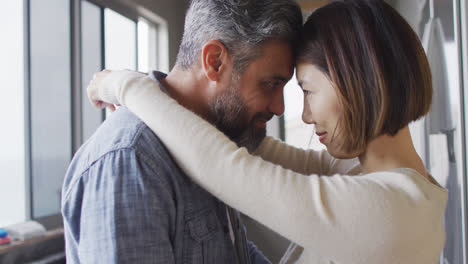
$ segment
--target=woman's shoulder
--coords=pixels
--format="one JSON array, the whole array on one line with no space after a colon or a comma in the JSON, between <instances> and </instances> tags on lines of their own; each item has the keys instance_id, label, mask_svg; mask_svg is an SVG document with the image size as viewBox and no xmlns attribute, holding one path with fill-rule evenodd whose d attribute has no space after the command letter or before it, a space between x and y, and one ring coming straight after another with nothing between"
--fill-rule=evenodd
<instances>
[{"instance_id":1,"label":"woman's shoulder","mask_svg":"<svg viewBox=\"0 0 468 264\"><path fill-rule=\"evenodd\" d=\"M361 177L362 182L367 182L371 189L373 185L376 189L382 189L387 192L402 195L420 201L426 200L434 202L436 200L440 201L440 204L445 204L448 194L448 190L441 186L432 176L426 177L422 175L415 170L410 168L397 168L392 170L362 174L356 177ZM369 184L370 181L373 184Z\"/></svg>"},{"instance_id":2,"label":"woman's shoulder","mask_svg":"<svg viewBox=\"0 0 468 264\"><path fill-rule=\"evenodd\" d=\"M328 186L333 189L340 189L343 195L347 193L351 196L355 196L358 191L360 200L371 200L375 202L382 200L385 202L406 200L408 202L412 200L419 203L426 201L434 202L436 200L440 202L440 205L444 204L448 195L448 191L435 181L435 183L412 169L408 168L400 168L396 169L369 173L363 173L356 175L344 175L336 174L329 177L321 177L321 180Z\"/></svg>"},{"instance_id":3,"label":"woman's shoulder","mask_svg":"<svg viewBox=\"0 0 468 264\"><path fill-rule=\"evenodd\" d=\"M448 191L443 187L429 174L426 177L414 169L410 168L396 168L390 170L365 174L361 174L367 178L375 178L383 181L396 182L396 183L413 182L421 187L428 188L444 192Z\"/></svg>"},{"instance_id":4,"label":"woman's shoulder","mask_svg":"<svg viewBox=\"0 0 468 264\"><path fill-rule=\"evenodd\" d=\"M339 225L346 225L351 222L353 232L359 232L361 236L366 236L370 241L375 239L375 232L379 232L390 243L395 243L396 246L407 245L408 241L404 238L412 234L416 237L430 230L436 230L441 226L447 200L447 192L444 188L434 185L423 177L409 170L391 170L362 174L354 176L340 175L335 175L328 177L322 177L320 186L325 186L326 190L320 189L326 203L327 208L332 212Z\"/></svg>"}]
</instances>

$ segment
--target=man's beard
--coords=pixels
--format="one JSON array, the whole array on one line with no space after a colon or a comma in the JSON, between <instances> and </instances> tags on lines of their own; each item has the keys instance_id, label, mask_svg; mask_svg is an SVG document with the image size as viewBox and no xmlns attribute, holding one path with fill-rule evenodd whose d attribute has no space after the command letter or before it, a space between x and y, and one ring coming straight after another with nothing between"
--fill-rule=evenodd
<instances>
[{"instance_id":1,"label":"man's beard","mask_svg":"<svg viewBox=\"0 0 468 264\"><path fill-rule=\"evenodd\" d=\"M273 114L257 113L249 123L248 107L242 98L237 85L233 85L238 82L233 79L230 86L221 94L215 97L209 104L210 114L210 121L214 125L240 147L246 147L249 152L254 152L266 135L266 128L256 128L254 125L255 121L259 119L270 120Z\"/></svg>"}]
</instances>

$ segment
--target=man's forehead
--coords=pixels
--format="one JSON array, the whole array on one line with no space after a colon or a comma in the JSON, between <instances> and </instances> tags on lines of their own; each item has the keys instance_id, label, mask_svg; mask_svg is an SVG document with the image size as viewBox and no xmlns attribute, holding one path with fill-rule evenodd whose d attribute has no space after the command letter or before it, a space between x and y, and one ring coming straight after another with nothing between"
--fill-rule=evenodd
<instances>
[{"instance_id":1,"label":"man's forehead","mask_svg":"<svg viewBox=\"0 0 468 264\"><path fill-rule=\"evenodd\" d=\"M263 67L258 67L257 73L263 77L280 81L289 80L292 76L294 72L294 64L291 58L280 58L267 61L263 65Z\"/></svg>"},{"instance_id":2,"label":"man's forehead","mask_svg":"<svg viewBox=\"0 0 468 264\"><path fill-rule=\"evenodd\" d=\"M263 80L263 79L283 81L290 79L294 71L294 65L293 52L287 42L278 40L272 40L262 45L261 54L248 65L243 75L255 75L256 79Z\"/></svg>"},{"instance_id":3,"label":"man's forehead","mask_svg":"<svg viewBox=\"0 0 468 264\"><path fill-rule=\"evenodd\" d=\"M257 79L263 80L274 81L286 81L290 80L294 72L294 65L286 60L285 60L274 63L270 63L254 64L246 70L251 72L249 73L256 75Z\"/></svg>"}]
</instances>

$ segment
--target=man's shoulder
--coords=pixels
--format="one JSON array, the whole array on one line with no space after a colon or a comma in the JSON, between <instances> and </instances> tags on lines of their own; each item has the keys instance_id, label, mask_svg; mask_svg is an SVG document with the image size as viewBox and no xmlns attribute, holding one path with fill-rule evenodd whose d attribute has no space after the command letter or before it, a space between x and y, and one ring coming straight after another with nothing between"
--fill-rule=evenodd
<instances>
[{"instance_id":1,"label":"man's shoulder","mask_svg":"<svg viewBox=\"0 0 468 264\"><path fill-rule=\"evenodd\" d=\"M154 132L142 121L134 114L125 107L121 107L110 115L106 120L96 131L92 136L78 151L75 155L74 161L80 163L82 170L84 170L92 164L103 157L116 151L135 152L137 156L147 160L158 159L170 159L166 148Z\"/></svg>"},{"instance_id":2,"label":"man's shoulder","mask_svg":"<svg viewBox=\"0 0 468 264\"><path fill-rule=\"evenodd\" d=\"M145 123L129 110L125 107L121 107L110 115L104 123L99 127L95 133L86 144L85 147L94 146L99 153L106 152L118 149L132 149L144 147L146 146L148 150L155 150L154 146L163 144Z\"/></svg>"}]
</instances>

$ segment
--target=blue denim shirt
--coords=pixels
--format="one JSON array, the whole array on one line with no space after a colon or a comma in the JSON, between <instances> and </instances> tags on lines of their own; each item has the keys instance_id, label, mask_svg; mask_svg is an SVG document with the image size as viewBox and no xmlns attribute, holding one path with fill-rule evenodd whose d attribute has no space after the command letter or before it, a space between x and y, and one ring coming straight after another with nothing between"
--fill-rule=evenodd
<instances>
[{"instance_id":1,"label":"blue denim shirt","mask_svg":"<svg viewBox=\"0 0 468 264\"><path fill-rule=\"evenodd\" d=\"M64 181L62 196L62 211L64 223L67 263L224 263L237 263L237 257L230 237L225 205L193 182L181 171L157 136L140 120L126 108L121 107L108 118L95 133L80 149L72 160ZM250 241L248 251L251 263L270 263Z\"/></svg>"}]
</instances>

